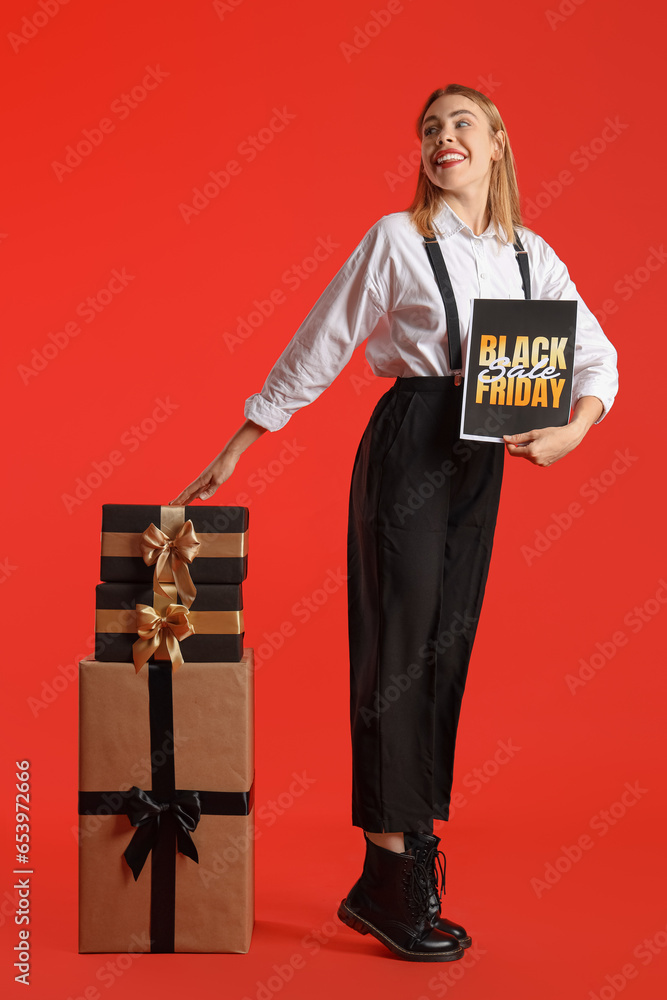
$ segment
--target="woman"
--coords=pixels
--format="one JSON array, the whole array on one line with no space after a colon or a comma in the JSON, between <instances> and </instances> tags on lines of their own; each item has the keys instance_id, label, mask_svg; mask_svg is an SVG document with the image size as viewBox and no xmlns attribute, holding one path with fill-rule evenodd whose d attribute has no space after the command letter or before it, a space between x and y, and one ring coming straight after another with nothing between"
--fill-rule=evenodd
<instances>
[{"instance_id":1,"label":"woman","mask_svg":"<svg viewBox=\"0 0 667 1000\"><path fill-rule=\"evenodd\" d=\"M507 132L494 103L477 91L457 84L431 93L416 123L422 152L416 196L407 210L386 215L373 225L327 287L270 372L261 391L246 399L245 422L214 460L172 503L179 505L210 498L233 471L241 453L266 430L280 430L297 410L311 402L334 380L362 341L373 372L395 380L376 405L357 449L351 481L348 530L348 589L353 776L352 823L363 828L366 853L362 875L339 906L338 917L361 933L371 933L397 955L412 961L458 960L472 941L464 928L440 915L445 859L432 832L434 818L448 820L456 732L469 661L489 567L505 453L547 467L571 452L611 407L617 389L616 352L578 294L565 266L546 242L522 225L514 163ZM468 327L471 298L524 298L578 300L572 419L566 427L549 427L505 438L505 445L459 441L461 386L460 338ZM438 275L425 239L436 240L446 262L446 273Z\"/></svg>"}]
</instances>

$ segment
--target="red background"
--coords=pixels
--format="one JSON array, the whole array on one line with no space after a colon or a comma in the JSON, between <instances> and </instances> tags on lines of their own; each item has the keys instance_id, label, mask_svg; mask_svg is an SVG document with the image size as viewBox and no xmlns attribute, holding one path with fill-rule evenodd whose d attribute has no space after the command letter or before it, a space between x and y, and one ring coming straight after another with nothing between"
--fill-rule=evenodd
<instances>
[{"instance_id":1,"label":"red background","mask_svg":"<svg viewBox=\"0 0 667 1000\"><path fill-rule=\"evenodd\" d=\"M626 996L656 998L667 977L662 767L665 576L658 450L662 443L662 272L644 267L663 237L664 131L661 33L650 7L598 0L501 4L484 0L461 9L430 0L398 3L382 30L363 28L387 4L343 0L322 10L303 0L287 5L245 0L217 11L212 3L68 2L36 30L23 21L41 11L37 1L10 0L2 11L4 194L1 243L5 271L4 496L2 595L5 606L2 788L7 810L0 850L3 875L1 984L14 996L12 899L14 760L30 759L33 780L32 998L79 997L88 986L134 998L150 994L255 997L295 953L304 961L277 993L294 998L328 994L482 998ZM101 983L97 973L115 956L76 955L76 681L68 680L46 705L53 681L90 650L103 502L166 503L205 466L241 423L244 398L255 391L315 300L374 221L410 202L417 173L397 183L387 177L416 146L412 123L432 88L463 82L487 92L501 108L516 155L523 203L539 206L526 222L553 246L619 352L621 387L616 406L574 454L546 471L509 459L491 574L462 713L454 791L466 799L449 822L436 824L449 860L445 913L469 926L477 946L466 967L405 964L334 920L335 909L361 871L362 833L351 825L346 596L343 584L305 622L295 606L345 567L347 491L356 446L375 402L390 384L369 374L361 349L326 393L279 432L264 435L247 453L213 502L234 504L246 492L252 517L249 574L244 590L247 644L257 650L257 797L265 816L257 843L257 922L249 955L140 956ZM44 352L44 347L123 267L133 280L77 335ZM178 208L233 158L242 169L199 214L185 222ZM248 338L230 349L224 337L277 287L285 298ZM115 127L59 180L53 164L105 117ZM548 890L530 884L586 833L593 844ZM294 291L283 275L310 255L320 237L337 247ZM112 103L141 83L148 66L168 74L122 119ZM268 127L277 107L294 116L250 162L242 142ZM116 451L108 477L68 511L64 498ZM627 782L642 789L602 836L594 817L620 800ZM296 771L314 781L279 817L269 803L288 789ZM290 441L302 450L260 490L258 476ZM133 427L150 418L159 397L175 407L163 423L147 423L135 447ZM599 669L572 693L566 680L597 652ZM493 766L499 740L520 748L506 764ZM550 525L550 542L538 556L525 552ZM270 640L287 621L295 630L279 649ZM581 516L562 517L574 502Z\"/></svg>"}]
</instances>

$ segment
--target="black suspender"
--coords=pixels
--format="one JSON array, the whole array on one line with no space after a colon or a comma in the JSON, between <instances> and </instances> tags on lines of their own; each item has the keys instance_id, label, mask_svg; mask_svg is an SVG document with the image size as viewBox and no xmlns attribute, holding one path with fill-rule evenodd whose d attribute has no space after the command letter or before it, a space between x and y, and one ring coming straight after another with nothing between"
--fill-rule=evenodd
<instances>
[{"instance_id":1,"label":"black suspender","mask_svg":"<svg viewBox=\"0 0 667 1000\"><path fill-rule=\"evenodd\" d=\"M528 252L523 247L518 236L516 236L514 244L516 259L520 270L525 297L528 301L531 297L530 284L530 276Z\"/></svg>"},{"instance_id":2,"label":"black suspender","mask_svg":"<svg viewBox=\"0 0 667 1000\"><path fill-rule=\"evenodd\" d=\"M457 385L461 382L460 374L462 370L462 360L459 317L455 298L448 273L440 246L436 238L429 239L424 236L424 241L429 258L443 301L446 315L449 350L449 369L456 374ZM523 247L517 235L514 244L516 260L520 270L525 298L530 300L530 275L528 253Z\"/></svg>"},{"instance_id":3,"label":"black suspender","mask_svg":"<svg viewBox=\"0 0 667 1000\"><path fill-rule=\"evenodd\" d=\"M449 349L449 367L451 372L462 372L462 360L459 317L456 302L448 273L439 243L436 238L430 239L424 237L426 248L445 308Z\"/></svg>"}]
</instances>

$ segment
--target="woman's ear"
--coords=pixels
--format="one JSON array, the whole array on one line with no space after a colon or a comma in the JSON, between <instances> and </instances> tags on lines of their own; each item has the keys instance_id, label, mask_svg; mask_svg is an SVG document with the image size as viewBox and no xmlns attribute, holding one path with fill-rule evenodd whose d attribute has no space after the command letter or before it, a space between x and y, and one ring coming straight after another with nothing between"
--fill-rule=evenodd
<instances>
[{"instance_id":1,"label":"woman's ear","mask_svg":"<svg viewBox=\"0 0 667 1000\"><path fill-rule=\"evenodd\" d=\"M494 145L494 160L501 160L504 154L505 134L503 130L499 128L496 132L493 139Z\"/></svg>"}]
</instances>

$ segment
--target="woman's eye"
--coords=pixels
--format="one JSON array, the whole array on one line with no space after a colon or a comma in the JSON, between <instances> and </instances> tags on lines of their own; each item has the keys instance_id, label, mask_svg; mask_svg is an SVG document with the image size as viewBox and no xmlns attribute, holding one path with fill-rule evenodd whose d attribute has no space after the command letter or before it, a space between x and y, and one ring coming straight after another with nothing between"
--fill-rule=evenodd
<instances>
[{"instance_id":1,"label":"woman's eye","mask_svg":"<svg viewBox=\"0 0 667 1000\"><path fill-rule=\"evenodd\" d=\"M424 132L424 136L429 135L433 130L437 131L436 126L431 126L426 128ZM460 120L456 124L456 128L461 124L469 126L472 124L466 120Z\"/></svg>"}]
</instances>

